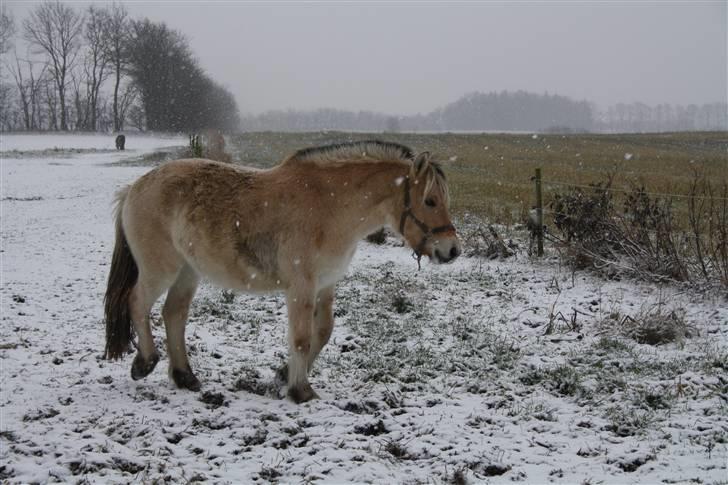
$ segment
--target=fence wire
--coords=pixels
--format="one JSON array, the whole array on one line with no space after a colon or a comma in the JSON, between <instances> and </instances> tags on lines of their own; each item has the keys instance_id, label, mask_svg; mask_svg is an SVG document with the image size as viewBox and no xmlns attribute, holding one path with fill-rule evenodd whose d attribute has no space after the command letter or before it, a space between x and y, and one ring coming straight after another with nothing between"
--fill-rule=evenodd
<instances>
[{"instance_id":1,"label":"fence wire","mask_svg":"<svg viewBox=\"0 0 728 485\"><path fill-rule=\"evenodd\" d=\"M548 181L542 181L542 184L546 186L553 186L564 187L583 188L595 190L598 189L609 191L624 193L633 193L636 189L626 189L611 187L601 187L592 185L576 184L562 182ZM671 198L698 199L719 200L728 201L728 197L715 196L709 195L697 195L683 194L660 192L642 191L640 192L648 195Z\"/></svg>"}]
</instances>

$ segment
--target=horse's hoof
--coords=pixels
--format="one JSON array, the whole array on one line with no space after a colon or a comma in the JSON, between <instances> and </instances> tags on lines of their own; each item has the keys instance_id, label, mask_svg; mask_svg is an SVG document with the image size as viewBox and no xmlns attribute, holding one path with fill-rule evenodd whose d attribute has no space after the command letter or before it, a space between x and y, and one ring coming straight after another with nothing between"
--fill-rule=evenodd
<instances>
[{"instance_id":1,"label":"horse's hoof","mask_svg":"<svg viewBox=\"0 0 728 485\"><path fill-rule=\"evenodd\" d=\"M196 392L201 389L201 384L190 368L185 369L172 369L172 376L173 380L178 388L187 389Z\"/></svg>"},{"instance_id":2,"label":"horse's hoof","mask_svg":"<svg viewBox=\"0 0 728 485\"><path fill-rule=\"evenodd\" d=\"M152 372L156 366L159 360L159 355L155 351L148 359L144 359L140 353L137 353L131 367L131 376L133 380L138 380L144 378Z\"/></svg>"},{"instance_id":3,"label":"horse's hoof","mask_svg":"<svg viewBox=\"0 0 728 485\"><path fill-rule=\"evenodd\" d=\"M298 387L290 387L288 390L288 397L293 401L298 404L304 403L309 401L313 399L319 399L319 397L315 391L314 391L309 383L307 383Z\"/></svg>"},{"instance_id":4,"label":"horse's hoof","mask_svg":"<svg viewBox=\"0 0 728 485\"><path fill-rule=\"evenodd\" d=\"M283 364L276 372L276 381L280 383L285 384L288 382L288 366L287 364Z\"/></svg>"}]
</instances>

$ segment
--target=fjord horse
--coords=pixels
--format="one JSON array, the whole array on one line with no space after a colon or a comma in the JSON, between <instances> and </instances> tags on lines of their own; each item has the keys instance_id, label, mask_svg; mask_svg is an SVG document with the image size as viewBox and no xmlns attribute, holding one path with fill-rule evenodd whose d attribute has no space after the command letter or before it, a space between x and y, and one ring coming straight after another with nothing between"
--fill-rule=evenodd
<instances>
[{"instance_id":1,"label":"fjord horse","mask_svg":"<svg viewBox=\"0 0 728 485\"><path fill-rule=\"evenodd\" d=\"M170 377L178 387L197 391L201 386L188 361L185 342L185 327L191 302L202 276L227 289L256 292L280 291L285 294L288 312L289 361L287 367L288 397L298 403L317 397L309 382L308 372L333 331L334 286L345 274L358 242L373 231L387 225L399 232L418 257L425 255L436 263L450 262L461 254L461 245L448 213L449 195L444 173L426 151L416 156L408 147L393 143L369 141L310 148L299 151L269 170L248 169L202 159L172 161L155 168L117 194L116 237L105 300L106 358L118 359L128 351L134 332L138 337L137 352L130 373L135 381L150 374L160 359L151 332L149 313L156 300L167 290L162 314L166 330Z\"/></svg>"}]
</instances>

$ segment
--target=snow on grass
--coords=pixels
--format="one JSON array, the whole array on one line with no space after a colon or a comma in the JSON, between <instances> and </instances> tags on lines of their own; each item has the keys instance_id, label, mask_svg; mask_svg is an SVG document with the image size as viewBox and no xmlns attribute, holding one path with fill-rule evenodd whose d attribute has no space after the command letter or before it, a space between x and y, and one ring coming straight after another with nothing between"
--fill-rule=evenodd
<instances>
[{"instance_id":1,"label":"snow on grass","mask_svg":"<svg viewBox=\"0 0 728 485\"><path fill-rule=\"evenodd\" d=\"M418 271L409 251L392 242L378 246L362 243L345 280L337 288L335 331L311 378L322 399L300 406L282 398L273 373L285 360L286 311L282 295L235 295L204 284L194 301L187 332L191 362L203 384L203 393L176 390L168 381L164 359L150 377L134 383L129 376L131 355L118 362L103 361L102 300L113 241L111 202L114 191L149 169L116 164L125 154L99 153L64 158L2 159L1 376L0 479L15 482L78 481L105 482L210 480L223 483L320 480L327 482L460 482L464 481L605 483L725 480L728 400L727 352L728 310L724 298L625 281L606 281L560 269L556 259L533 263L524 256L502 262L463 257L448 266L425 265ZM639 322L653 323L664 315L679 315L691 335L660 345L643 344L630 337ZM158 306L153 312L158 347L164 356L164 334Z\"/></svg>"},{"instance_id":2,"label":"snow on grass","mask_svg":"<svg viewBox=\"0 0 728 485\"><path fill-rule=\"evenodd\" d=\"M0 133L0 152L16 151L21 152L47 150L105 150L116 151L115 142L116 134L100 134L96 133L76 134L44 134L40 135L32 133ZM126 150L150 150L155 148L187 144L187 140L183 137L176 135L167 135L136 133L126 133Z\"/></svg>"}]
</instances>

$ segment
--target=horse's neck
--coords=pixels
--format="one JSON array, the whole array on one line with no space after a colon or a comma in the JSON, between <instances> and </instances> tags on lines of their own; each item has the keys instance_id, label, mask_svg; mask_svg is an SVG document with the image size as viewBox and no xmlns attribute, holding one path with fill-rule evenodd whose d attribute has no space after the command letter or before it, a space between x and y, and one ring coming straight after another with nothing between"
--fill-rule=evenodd
<instances>
[{"instance_id":1,"label":"horse's neck","mask_svg":"<svg viewBox=\"0 0 728 485\"><path fill-rule=\"evenodd\" d=\"M396 164L390 164L380 167L374 167L371 174L364 173L360 170L352 170L349 183L354 185L350 191L345 191L349 200L344 201L350 213L346 215L353 220L356 237L369 234L374 230L386 225L392 225L400 212L404 197L402 182L408 173L408 166Z\"/></svg>"}]
</instances>

